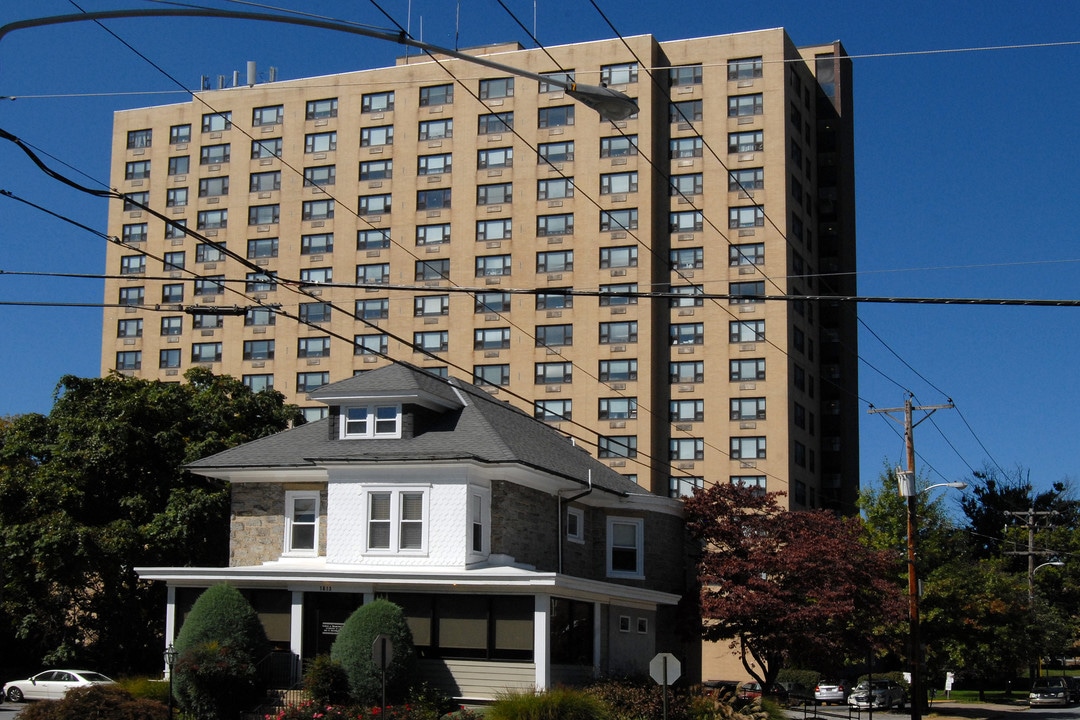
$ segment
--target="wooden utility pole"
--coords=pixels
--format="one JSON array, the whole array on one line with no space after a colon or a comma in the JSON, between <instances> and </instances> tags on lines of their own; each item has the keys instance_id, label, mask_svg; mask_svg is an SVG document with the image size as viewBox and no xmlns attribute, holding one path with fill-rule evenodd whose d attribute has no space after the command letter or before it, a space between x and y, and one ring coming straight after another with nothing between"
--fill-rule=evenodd
<instances>
[{"instance_id":1,"label":"wooden utility pole","mask_svg":"<svg viewBox=\"0 0 1080 720\"><path fill-rule=\"evenodd\" d=\"M920 720L925 697L920 678L921 662L921 652L918 603L918 577L916 565L917 501L913 431L916 426L939 409L952 409L954 404L927 406L913 406L912 397L909 393L902 408L869 409L869 413L882 413L897 421L893 413L903 413L907 470L903 472L898 471L900 494L907 498L907 554L909 589L909 617L911 720ZM927 412L917 423L912 420L914 411Z\"/></svg>"}]
</instances>

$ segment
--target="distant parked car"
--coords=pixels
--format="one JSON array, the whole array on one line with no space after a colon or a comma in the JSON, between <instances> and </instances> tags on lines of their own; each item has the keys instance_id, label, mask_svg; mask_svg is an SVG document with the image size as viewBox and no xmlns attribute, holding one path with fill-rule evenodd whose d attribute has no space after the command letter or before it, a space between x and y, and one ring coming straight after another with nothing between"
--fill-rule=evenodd
<instances>
[{"instance_id":1,"label":"distant parked car","mask_svg":"<svg viewBox=\"0 0 1080 720\"><path fill-rule=\"evenodd\" d=\"M101 684L114 684L113 680L99 673L86 670L46 670L27 679L10 681L3 686L3 693L10 702L21 702L25 700L50 699L61 699L70 688Z\"/></svg>"},{"instance_id":2,"label":"distant parked car","mask_svg":"<svg viewBox=\"0 0 1080 720\"><path fill-rule=\"evenodd\" d=\"M1046 677L1037 679L1034 683L1028 698L1029 706L1067 706L1070 701L1070 692L1068 682L1064 677Z\"/></svg>"},{"instance_id":3,"label":"distant parked car","mask_svg":"<svg viewBox=\"0 0 1080 720\"><path fill-rule=\"evenodd\" d=\"M760 697L762 693L760 684L755 681L747 681L739 684L737 691L737 697L744 699L752 699Z\"/></svg>"},{"instance_id":4,"label":"distant parked car","mask_svg":"<svg viewBox=\"0 0 1080 720\"><path fill-rule=\"evenodd\" d=\"M797 682L776 682L768 694L771 697L776 697L778 701L785 705L796 705L813 704L815 701L815 693L805 686Z\"/></svg>"},{"instance_id":5,"label":"distant parked car","mask_svg":"<svg viewBox=\"0 0 1080 720\"><path fill-rule=\"evenodd\" d=\"M893 680L861 681L849 695L848 704L853 707L861 709L873 707L889 709L895 706L902 710L907 703L906 692L903 687Z\"/></svg>"},{"instance_id":6,"label":"distant parked car","mask_svg":"<svg viewBox=\"0 0 1080 720\"><path fill-rule=\"evenodd\" d=\"M821 704L828 704L833 703L842 704L846 703L851 689L852 684L842 680L822 680L816 686L814 692L814 697L817 702Z\"/></svg>"}]
</instances>

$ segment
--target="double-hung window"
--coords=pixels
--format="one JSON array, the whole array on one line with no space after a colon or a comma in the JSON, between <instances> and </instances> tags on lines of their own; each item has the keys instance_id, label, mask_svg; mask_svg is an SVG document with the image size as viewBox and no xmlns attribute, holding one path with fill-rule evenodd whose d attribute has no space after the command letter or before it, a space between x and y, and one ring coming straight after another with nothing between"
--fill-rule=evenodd
<instances>
[{"instance_id":1,"label":"double-hung window","mask_svg":"<svg viewBox=\"0 0 1080 720\"><path fill-rule=\"evenodd\" d=\"M285 546L283 554L297 556L316 556L318 552L318 545L320 510L320 500L319 493L314 491L286 491Z\"/></svg>"},{"instance_id":2,"label":"double-hung window","mask_svg":"<svg viewBox=\"0 0 1080 720\"><path fill-rule=\"evenodd\" d=\"M401 437L401 406L396 404L378 404L380 405L352 406L343 408L340 417L340 438L345 439L363 439L384 438L393 439Z\"/></svg>"},{"instance_id":3,"label":"double-hung window","mask_svg":"<svg viewBox=\"0 0 1080 720\"><path fill-rule=\"evenodd\" d=\"M366 551L376 553L424 553L427 547L427 523L429 494L427 488L372 488L366 492Z\"/></svg>"},{"instance_id":4,"label":"double-hung window","mask_svg":"<svg viewBox=\"0 0 1080 720\"><path fill-rule=\"evenodd\" d=\"M637 578L644 578L644 554L643 550L644 532L644 520L640 518L630 518L608 517L607 522L607 573L608 577Z\"/></svg>"},{"instance_id":5,"label":"double-hung window","mask_svg":"<svg viewBox=\"0 0 1080 720\"><path fill-rule=\"evenodd\" d=\"M394 91L386 91L366 94L363 94L361 100L361 113L379 113L393 111L395 103Z\"/></svg>"}]
</instances>

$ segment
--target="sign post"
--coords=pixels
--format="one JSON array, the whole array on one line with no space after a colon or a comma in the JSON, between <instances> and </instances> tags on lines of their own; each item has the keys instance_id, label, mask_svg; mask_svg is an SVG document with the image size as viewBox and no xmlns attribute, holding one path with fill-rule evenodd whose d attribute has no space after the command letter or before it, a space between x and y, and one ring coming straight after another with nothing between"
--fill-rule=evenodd
<instances>
[{"instance_id":1,"label":"sign post","mask_svg":"<svg viewBox=\"0 0 1080 720\"><path fill-rule=\"evenodd\" d=\"M387 668L393 658L393 644L391 638L386 634L378 634L375 639L372 648L372 659L375 665L380 669L381 675L381 706L382 714L385 714L386 704L386 674Z\"/></svg>"},{"instance_id":2,"label":"sign post","mask_svg":"<svg viewBox=\"0 0 1080 720\"><path fill-rule=\"evenodd\" d=\"M668 686L680 678L681 674L681 665L678 659L670 653L658 653L650 662L650 677L663 687L663 720L667 720L668 712Z\"/></svg>"}]
</instances>

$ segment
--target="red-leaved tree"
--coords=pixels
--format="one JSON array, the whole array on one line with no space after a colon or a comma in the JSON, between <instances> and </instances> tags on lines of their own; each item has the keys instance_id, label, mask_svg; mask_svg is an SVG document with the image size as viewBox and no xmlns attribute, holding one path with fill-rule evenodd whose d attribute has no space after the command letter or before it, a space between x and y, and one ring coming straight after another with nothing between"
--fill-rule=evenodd
<instances>
[{"instance_id":1,"label":"red-leaved tree","mask_svg":"<svg viewBox=\"0 0 1080 720\"><path fill-rule=\"evenodd\" d=\"M727 641L747 672L764 687L771 687L785 662L806 658L834 657L850 653L865 654L868 645L880 645L883 629L902 619L905 608L904 599L894 580L901 557L872 549L864 542L862 522L857 518L844 518L824 510L786 511L777 502L778 495L734 484L717 484L687 499L685 509L689 531L701 547L696 574L701 588L702 637L709 641Z\"/></svg>"}]
</instances>

